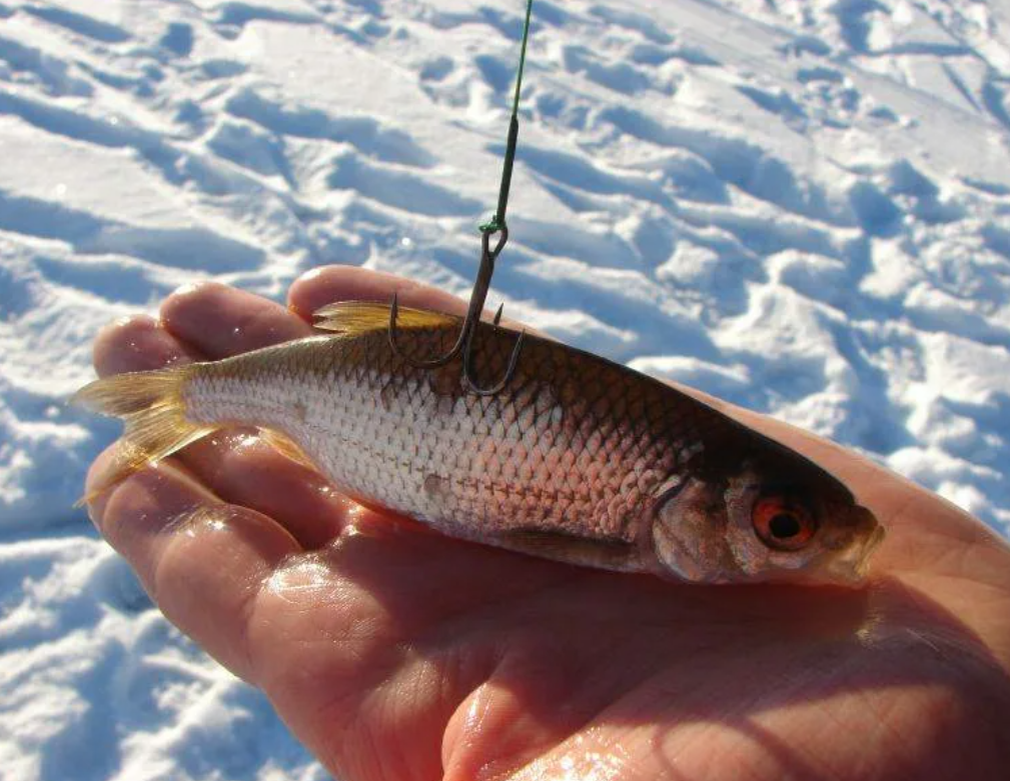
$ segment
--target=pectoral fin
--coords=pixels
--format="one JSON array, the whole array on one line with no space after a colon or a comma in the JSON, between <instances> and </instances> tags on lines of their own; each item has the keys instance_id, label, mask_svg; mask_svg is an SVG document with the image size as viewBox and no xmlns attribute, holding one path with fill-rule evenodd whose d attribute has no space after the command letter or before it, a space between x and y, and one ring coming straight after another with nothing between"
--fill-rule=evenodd
<instances>
[{"instance_id":1,"label":"pectoral fin","mask_svg":"<svg viewBox=\"0 0 1010 781\"><path fill-rule=\"evenodd\" d=\"M505 548L530 555L577 565L619 571L639 571L643 569L637 547L633 543L617 538L593 538L561 532L536 529L520 529L503 533L496 538L495 542Z\"/></svg>"}]
</instances>

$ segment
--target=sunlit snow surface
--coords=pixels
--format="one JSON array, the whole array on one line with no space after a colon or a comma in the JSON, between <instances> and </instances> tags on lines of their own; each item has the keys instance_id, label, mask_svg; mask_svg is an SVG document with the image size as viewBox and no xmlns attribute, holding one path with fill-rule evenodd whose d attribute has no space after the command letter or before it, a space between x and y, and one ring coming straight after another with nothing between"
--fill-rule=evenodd
<instances>
[{"instance_id":1,"label":"sunlit snow surface","mask_svg":"<svg viewBox=\"0 0 1010 781\"><path fill-rule=\"evenodd\" d=\"M0 0L0 779L321 779L325 774L285 731L261 696L219 669L154 611L126 568L95 536L82 512L71 509L89 461L117 429L63 406L67 395L90 377L89 342L99 327L119 315L153 308L175 286L211 276L277 298L299 273L335 261L395 271L467 293L479 250L474 227L494 205L523 2L464 0L195 0ZM837 3L832 0L536 1L511 214L511 241L499 264L492 300L505 299L508 312L579 346L779 416L858 448L953 500L1005 533L1010 525L1010 19L1007 3L927 0Z\"/></svg>"}]
</instances>

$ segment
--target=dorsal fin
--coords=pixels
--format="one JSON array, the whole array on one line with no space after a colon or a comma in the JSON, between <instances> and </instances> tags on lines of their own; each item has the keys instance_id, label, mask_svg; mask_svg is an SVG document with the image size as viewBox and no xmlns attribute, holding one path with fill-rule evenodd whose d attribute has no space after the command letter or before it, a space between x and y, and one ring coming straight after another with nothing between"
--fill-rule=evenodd
<instances>
[{"instance_id":1,"label":"dorsal fin","mask_svg":"<svg viewBox=\"0 0 1010 781\"><path fill-rule=\"evenodd\" d=\"M348 336L354 336L389 327L390 304L374 302L347 301L327 305L316 311L313 316L315 320L314 327L321 330L340 332ZM402 329L454 325L460 323L460 318L445 313L398 306L397 328Z\"/></svg>"}]
</instances>

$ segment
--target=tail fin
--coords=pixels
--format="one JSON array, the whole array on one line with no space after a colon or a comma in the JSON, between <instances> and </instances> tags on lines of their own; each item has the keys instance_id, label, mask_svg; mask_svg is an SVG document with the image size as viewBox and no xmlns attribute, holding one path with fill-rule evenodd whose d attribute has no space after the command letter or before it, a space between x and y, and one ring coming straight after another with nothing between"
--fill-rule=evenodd
<instances>
[{"instance_id":1,"label":"tail fin","mask_svg":"<svg viewBox=\"0 0 1010 781\"><path fill-rule=\"evenodd\" d=\"M107 416L123 418L125 425L125 432L118 451L116 463L102 482L79 501L76 506L81 506L146 466L152 465L182 448L214 431L217 427L189 422L185 416L185 403L182 392L185 383L192 373L192 367L183 366L162 370L124 374L97 380L78 391L71 399L72 403Z\"/></svg>"}]
</instances>

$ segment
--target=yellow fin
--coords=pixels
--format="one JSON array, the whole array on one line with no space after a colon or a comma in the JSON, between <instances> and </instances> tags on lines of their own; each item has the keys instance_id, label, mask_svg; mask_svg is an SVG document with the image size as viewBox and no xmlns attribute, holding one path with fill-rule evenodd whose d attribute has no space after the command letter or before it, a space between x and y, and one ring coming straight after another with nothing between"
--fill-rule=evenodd
<instances>
[{"instance_id":1,"label":"yellow fin","mask_svg":"<svg viewBox=\"0 0 1010 781\"><path fill-rule=\"evenodd\" d=\"M316 471L319 470L312 460L299 445L286 435L278 431L272 429L260 428L259 433L260 438L269 445L283 455L293 461Z\"/></svg>"},{"instance_id":2,"label":"yellow fin","mask_svg":"<svg viewBox=\"0 0 1010 781\"><path fill-rule=\"evenodd\" d=\"M191 374L192 366L183 366L164 370L123 374L98 380L84 387L72 397L70 402L107 416L123 418L125 431L113 465L101 483L74 505L81 506L146 466L152 465L218 428L188 421L185 416L185 403L182 392L184 384Z\"/></svg>"},{"instance_id":3,"label":"yellow fin","mask_svg":"<svg viewBox=\"0 0 1010 781\"><path fill-rule=\"evenodd\" d=\"M347 301L331 304L323 307L314 313L316 329L340 332L348 336L354 336L389 327L390 305L376 302ZM459 323L461 318L440 312L398 306L397 328L401 329L410 328L435 327Z\"/></svg>"}]
</instances>

